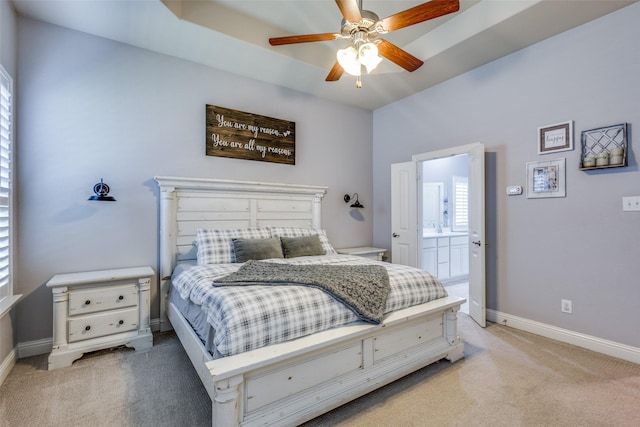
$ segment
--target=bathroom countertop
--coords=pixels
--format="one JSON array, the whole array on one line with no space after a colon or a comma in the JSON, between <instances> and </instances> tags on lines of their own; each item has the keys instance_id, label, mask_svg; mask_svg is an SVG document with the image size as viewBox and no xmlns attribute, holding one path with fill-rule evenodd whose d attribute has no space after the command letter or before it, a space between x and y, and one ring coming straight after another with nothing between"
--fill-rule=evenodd
<instances>
[{"instance_id":1,"label":"bathroom countertop","mask_svg":"<svg viewBox=\"0 0 640 427\"><path fill-rule=\"evenodd\" d=\"M423 238L449 237L467 236L470 233L466 232L453 232L445 230L441 233L438 233L434 231L423 231Z\"/></svg>"}]
</instances>

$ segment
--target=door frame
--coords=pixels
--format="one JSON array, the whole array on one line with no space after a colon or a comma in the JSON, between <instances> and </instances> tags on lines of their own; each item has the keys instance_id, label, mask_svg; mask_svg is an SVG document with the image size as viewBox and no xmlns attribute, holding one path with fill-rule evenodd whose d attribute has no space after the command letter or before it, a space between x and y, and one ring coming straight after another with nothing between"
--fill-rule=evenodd
<instances>
[{"instance_id":1,"label":"door frame","mask_svg":"<svg viewBox=\"0 0 640 427\"><path fill-rule=\"evenodd\" d=\"M417 177L422 177L418 165L425 161L467 154L469 161L469 277L469 315L482 327L486 327L486 307L485 250L486 244L484 239L485 233L485 204L484 145L479 142L475 143L417 154L412 156L412 162L407 162L403 164L405 168L413 163L413 170L417 172ZM420 266L418 253L422 246L419 242L419 233L422 227L418 227L418 222L422 220L421 194L416 191L417 186L414 180L414 189L415 197L409 198L411 206L407 210L415 212L415 230L411 230L407 239L412 240L408 244L412 253L408 258L415 261L411 265L416 267ZM396 190L397 184L392 184L392 190ZM394 221L392 213L392 227Z\"/></svg>"}]
</instances>

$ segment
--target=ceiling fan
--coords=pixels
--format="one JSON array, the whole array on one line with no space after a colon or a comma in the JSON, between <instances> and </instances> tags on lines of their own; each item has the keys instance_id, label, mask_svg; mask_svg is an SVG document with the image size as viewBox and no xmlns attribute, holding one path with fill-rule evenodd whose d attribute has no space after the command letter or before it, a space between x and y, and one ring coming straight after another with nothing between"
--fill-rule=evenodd
<instances>
[{"instance_id":1,"label":"ceiling fan","mask_svg":"<svg viewBox=\"0 0 640 427\"><path fill-rule=\"evenodd\" d=\"M330 81L338 81L345 71L349 74L356 76L356 87L361 88L361 70L363 65L370 72L376 67L383 57L410 72L415 71L423 65L422 61L397 46L377 36L458 11L459 7L459 0L433 0L381 19L373 12L362 9L362 0L358 4L358 0L335 0L343 17L340 33L326 33L301 35L269 38L269 42L272 46L343 39L351 41L351 45L344 49L338 50L337 59L325 80Z\"/></svg>"}]
</instances>

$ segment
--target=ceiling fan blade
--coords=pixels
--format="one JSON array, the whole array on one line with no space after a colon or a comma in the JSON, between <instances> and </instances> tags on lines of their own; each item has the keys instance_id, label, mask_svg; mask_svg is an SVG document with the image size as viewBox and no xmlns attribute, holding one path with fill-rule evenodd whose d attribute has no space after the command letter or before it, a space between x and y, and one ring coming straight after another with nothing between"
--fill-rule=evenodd
<instances>
[{"instance_id":1,"label":"ceiling fan blade","mask_svg":"<svg viewBox=\"0 0 640 427\"><path fill-rule=\"evenodd\" d=\"M359 22L362 18L360 9L357 0L335 0L343 16L346 21L355 22Z\"/></svg>"},{"instance_id":2,"label":"ceiling fan blade","mask_svg":"<svg viewBox=\"0 0 640 427\"><path fill-rule=\"evenodd\" d=\"M269 41L270 45L275 46L291 44L313 42L326 41L330 41L338 39L342 37L340 34L332 33L324 33L320 34L314 34L302 35L279 37L270 38Z\"/></svg>"},{"instance_id":3,"label":"ceiling fan blade","mask_svg":"<svg viewBox=\"0 0 640 427\"><path fill-rule=\"evenodd\" d=\"M395 14L383 19L381 22L384 29L389 32L393 31L438 17L458 11L460 7L458 0L433 0Z\"/></svg>"},{"instance_id":4,"label":"ceiling fan blade","mask_svg":"<svg viewBox=\"0 0 640 427\"><path fill-rule=\"evenodd\" d=\"M417 58L393 44L383 39L377 39L376 44L378 48L379 55L380 55L401 67L410 72L415 71L423 65L423 61Z\"/></svg>"},{"instance_id":5,"label":"ceiling fan blade","mask_svg":"<svg viewBox=\"0 0 640 427\"><path fill-rule=\"evenodd\" d=\"M342 75L344 71L340 64L336 61L326 78L325 81L335 81L339 80Z\"/></svg>"}]
</instances>

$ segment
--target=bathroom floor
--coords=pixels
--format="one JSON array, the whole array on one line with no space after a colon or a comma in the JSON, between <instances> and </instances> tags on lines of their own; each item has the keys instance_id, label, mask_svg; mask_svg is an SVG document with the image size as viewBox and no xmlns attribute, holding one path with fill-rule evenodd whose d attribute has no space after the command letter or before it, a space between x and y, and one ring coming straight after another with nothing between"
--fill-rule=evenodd
<instances>
[{"instance_id":1,"label":"bathroom floor","mask_svg":"<svg viewBox=\"0 0 640 427\"><path fill-rule=\"evenodd\" d=\"M462 297L468 300L461 307L460 312L468 314L469 312L469 305L468 301L469 295L469 281L464 281L462 282L456 282L449 284L444 284L445 288L449 295Z\"/></svg>"}]
</instances>

